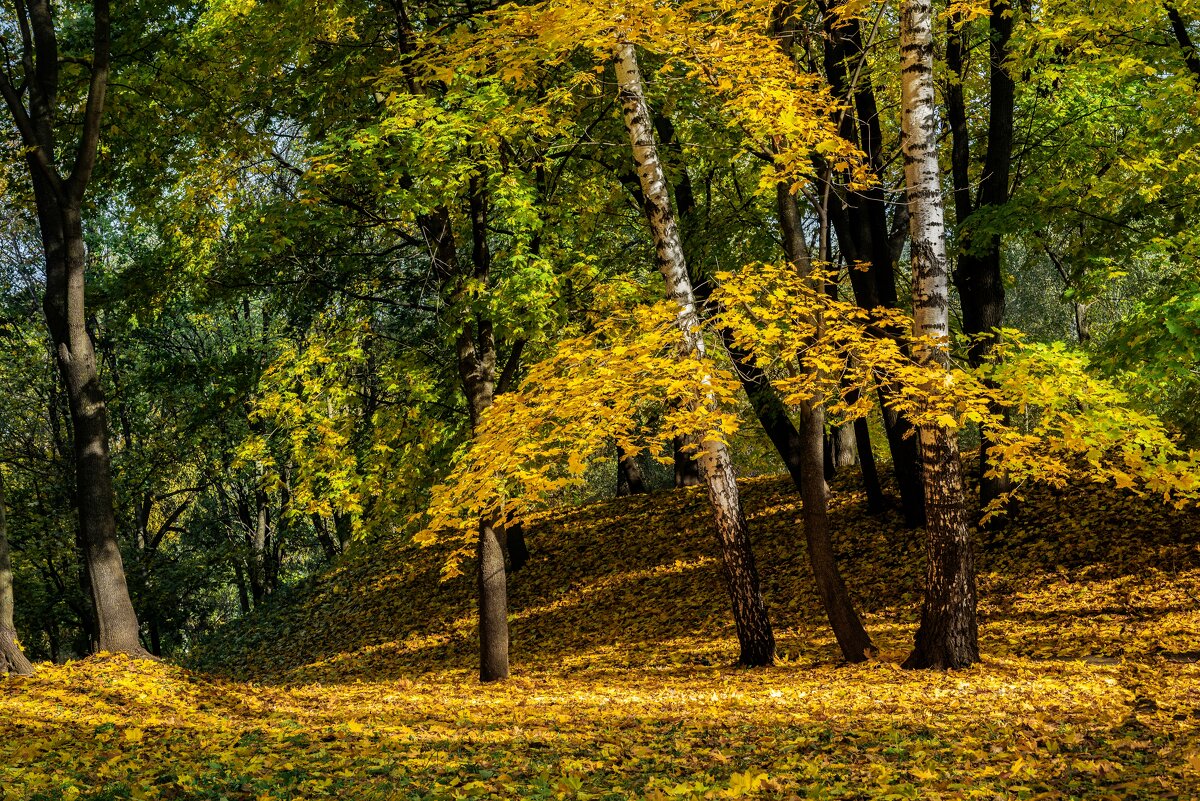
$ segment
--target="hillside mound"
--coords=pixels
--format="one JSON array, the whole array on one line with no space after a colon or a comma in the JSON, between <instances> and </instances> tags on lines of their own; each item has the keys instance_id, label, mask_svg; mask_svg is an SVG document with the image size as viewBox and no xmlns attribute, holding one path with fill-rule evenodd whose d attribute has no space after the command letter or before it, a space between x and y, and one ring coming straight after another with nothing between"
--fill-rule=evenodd
<instances>
[{"instance_id":1,"label":"hillside mound","mask_svg":"<svg viewBox=\"0 0 1200 801\"><path fill-rule=\"evenodd\" d=\"M879 662L842 666L809 582L794 493L783 480L745 481L746 506L783 657L775 668L744 670L731 665L737 652L701 491L679 491L556 511L530 526L531 562L512 578L513 679L483 686L476 680L471 578L438 581L447 548L423 549L398 541L366 546L271 610L230 627L196 659L225 676L106 654L0 682L0 797L7 801L390 799L693 799L1077 799L1200 799L1200 624L1196 609L1200 562L1195 513L1164 512L1158 505L1098 487L1074 494L1036 493L1005 529L981 536L982 665L947 673L898 669L914 633L921 569L921 533L861 514L860 498L841 492L833 510L838 546L850 585L884 654Z\"/></svg>"},{"instance_id":2,"label":"hillside mound","mask_svg":"<svg viewBox=\"0 0 1200 801\"><path fill-rule=\"evenodd\" d=\"M1156 501L1095 485L1072 491L1034 490L1003 528L979 533L981 648L986 655L1106 662L1123 657L1193 659L1200 648L1200 536L1197 512L1168 510ZM515 673L606 671L731 663L738 653L704 492L698 488L619 499L547 513L529 524L530 562L510 578L512 658ZM197 665L236 677L267 681L344 681L475 670L474 580L469 576L440 580L447 550L394 540L364 547L269 611L234 624L199 653ZM909 646L918 613L923 572L923 532L904 528L899 515L867 516L860 493L842 488L831 501L832 529L846 580L884 660L900 660ZM743 500L783 661L835 664L839 659L808 570L797 496L788 480L770 477L742 481Z\"/></svg>"}]
</instances>

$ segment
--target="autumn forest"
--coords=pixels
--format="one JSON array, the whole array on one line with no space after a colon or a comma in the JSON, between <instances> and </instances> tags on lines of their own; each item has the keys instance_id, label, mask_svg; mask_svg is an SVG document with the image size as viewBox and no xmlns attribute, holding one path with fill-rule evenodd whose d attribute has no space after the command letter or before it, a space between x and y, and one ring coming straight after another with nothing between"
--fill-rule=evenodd
<instances>
[{"instance_id":1,"label":"autumn forest","mask_svg":"<svg viewBox=\"0 0 1200 801\"><path fill-rule=\"evenodd\" d=\"M1200 0L120 0L0 1L0 801L388 799L1200 799Z\"/></svg>"}]
</instances>

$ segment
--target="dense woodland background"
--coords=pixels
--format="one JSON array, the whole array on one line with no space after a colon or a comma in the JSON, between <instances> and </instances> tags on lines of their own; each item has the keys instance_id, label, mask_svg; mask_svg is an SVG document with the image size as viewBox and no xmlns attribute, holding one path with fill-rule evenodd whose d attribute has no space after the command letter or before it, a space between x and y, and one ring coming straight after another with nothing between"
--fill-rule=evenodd
<instances>
[{"instance_id":1,"label":"dense woodland background","mask_svg":"<svg viewBox=\"0 0 1200 801\"><path fill-rule=\"evenodd\" d=\"M392 537L456 541L445 573L478 572L485 679L489 631L504 642L492 679L508 673L504 581L540 546L529 515L549 507L707 483L745 664L771 662L774 646L733 478L789 471L805 501L796 537L805 536L824 606L848 660L873 651L834 553L825 481L833 477L910 540L929 516L929 570L923 632L911 662L943 666L976 662L972 531L981 518L999 531L1033 486L1087 489L1105 483L1185 506L1197 492L1196 251L1200 11L1182 3L953 3L948 7L860 2L482 6L450 3L66 3L15 0L0 14L0 84L7 106L0 164L3 209L0 457L6 537L4 638L16 635L29 659L60 661L102 650L184 657L223 625L274 603L350 551Z\"/></svg>"},{"instance_id":2,"label":"dense woodland background","mask_svg":"<svg viewBox=\"0 0 1200 801\"><path fill-rule=\"evenodd\" d=\"M1194 798L1200 795L1200 560L1196 504L1200 499L1200 3L1196 0L662 0L529 2L236 0L0 0L0 799L557 798Z\"/></svg>"}]
</instances>

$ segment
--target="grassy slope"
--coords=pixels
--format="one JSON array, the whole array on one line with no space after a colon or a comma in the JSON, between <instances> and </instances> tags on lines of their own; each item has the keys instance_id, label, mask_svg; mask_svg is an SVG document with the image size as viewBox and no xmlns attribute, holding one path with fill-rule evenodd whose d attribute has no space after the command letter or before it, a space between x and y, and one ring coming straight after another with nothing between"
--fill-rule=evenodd
<instances>
[{"instance_id":1,"label":"grassy slope","mask_svg":"<svg viewBox=\"0 0 1200 801\"><path fill-rule=\"evenodd\" d=\"M693 490L610 502L549 515L531 528L532 562L511 581L514 681L482 689L475 682L470 579L437 580L444 551L393 543L351 558L266 618L233 627L200 661L226 678L110 659L41 671L37 677L0 683L0 798L58 797L101 790L163 798L451 797L651 797L982 798L1200 798L1200 665L1191 663L1200 649L1200 515L1176 513L1098 487L1073 496L1038 492L1005 530L983 535L980 588L984 666L952 674L912 674L894 668L910 642L919 599L921 539L892 519L865 518L855 493L840 494L833 511L846 575L885 659L875 664L840 668L808 575L794 496L785 481L760 479L744 482L745 503L784 660L774 669L747 672L729 666L737 652L702 493Z\"/></svg>"}]
</instances>

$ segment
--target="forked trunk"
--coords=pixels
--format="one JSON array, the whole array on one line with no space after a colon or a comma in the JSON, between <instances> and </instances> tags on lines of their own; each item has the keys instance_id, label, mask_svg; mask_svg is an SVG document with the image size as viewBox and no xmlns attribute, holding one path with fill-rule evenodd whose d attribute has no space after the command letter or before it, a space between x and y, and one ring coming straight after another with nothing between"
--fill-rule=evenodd
<instances>
[{"instance_id":1,"label":"forked trunk","mask_svg":"<svg viewBox=\"0 0 1200 801\"><path fill-rule=\"evenodd\" d=\"M618 42L616 70L625 123L644 200L646 216L654 238L657 265L664 279L666 294L680 305L677 322L682 334L681 358L704 358L705 350L695 299L656 144L634 45L627 42ZM774 637L760 589L758 575L747 528L742 512L733 467L727 447L721 441L709 440L702 443L696 459L712 505L727 586L730 595L739 642L741 664L751 666L772 664L775 650ZM700 403L712 403L712 398L704 398Z\"/></svg>"},{"instance_id":2,"label":"forked trunk","mask_svg":"<svg viewBox=\"0 0 1200 801\"><path fill-rule=\"evenodd\" d=\"M14 617L14 604L13 579L7 535L3 478L0 474L0 675L11 673L26 675L32 673L33 668L21 649L16 636Z\"/></svg>"},{"instance_id":3,"label":"forked trunk","mask_svg":"<svg viewBox=\"0 0 1200 801\"><path fill-rule=\"evenodd\" d=\"M480 520L476 552L480 654L480 679L485 682L506 679L509 675L509 636L507 616L507 580L505 566L506 536L491 519ZM434 269L444 289L455 293L454 301L458 301L464 278L486 282L490 269L491 256L487 241L488 196L482 181L475 179L471 185L469 208L472 237L472 272L467 276L458 258L450 212L446 207L439 207L417 219L419 226L430 250ZM497 380L497 355L493 324L483 315L473 321L464 314L455 345L457 367L473 433L482 416L494 400Z\"/></svg>"},{"instance_id":4,"label":"forked trunk","mask_svg":"<svg viewBox=\"0 0 1200 801\"><path fill-rule=\"evenodd\" d=\"M840 573L832 543L828 512L828 488L825 475L825 410L823 405L810 399L802 403L799 435L802 457L801 476L802 522L813 575L824 608L845 659L851 663L867 660L875 650L854 606ZM801 275L812 280L813 263L803 238L797 207L789 189L781 183L777 187L777 198L782 238L787 257ZM817 338L823 334L823 317L817 310L812 321Z\"/></svg>"},{"instance_id":5,"label":"forked trunk","mask_svg":"<svg viewBox=\"0 0 1200 801\"><path fill-rule=\"evenodd\" d=\"M913 282L914 337L923 338L914 350L918 361L926 365L949 364L945 344L949 333L948 280L944 219L937 152L933 63L932 9L929 0L903 0L900 19L902 143L909 208ZM914 650L903 665L908 668L960 668L978 661L978 654L973 543L966 522L961 464L954 432L930 424L918 430L927 522L927 570L925 596Z\"/></svg>"}]
</instances>

